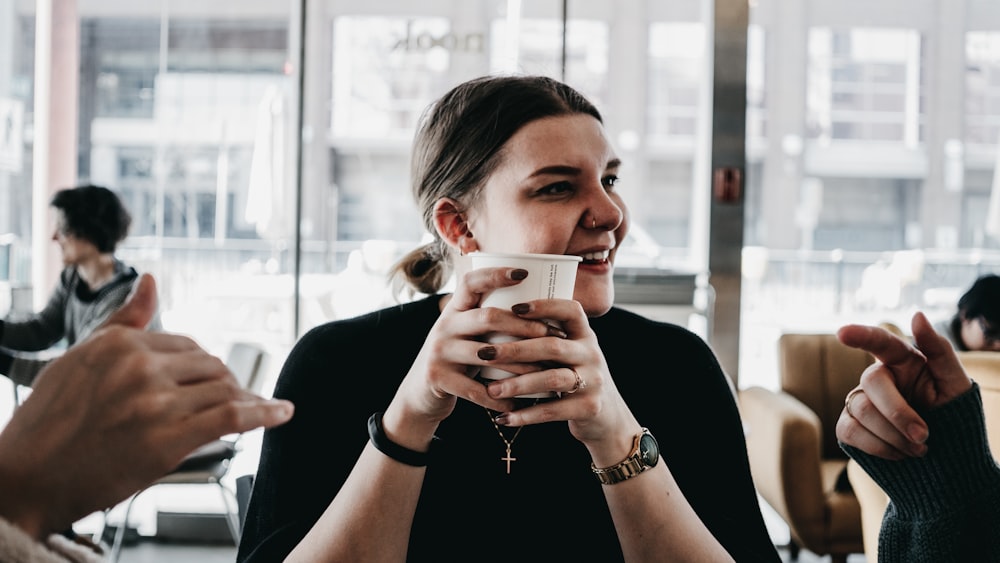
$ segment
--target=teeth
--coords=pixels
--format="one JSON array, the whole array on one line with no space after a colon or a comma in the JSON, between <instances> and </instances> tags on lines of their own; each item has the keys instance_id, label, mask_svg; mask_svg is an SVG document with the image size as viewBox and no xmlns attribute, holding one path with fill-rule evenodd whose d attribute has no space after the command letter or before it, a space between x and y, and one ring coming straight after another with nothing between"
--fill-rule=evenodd
<instances>
[{"instance_id":1,"label":"teeth","mask_svg":"<svg viewBox=\"0 0 1000 563\"><path fill-rule=\"evenodd\" d=\"M604 250L606 251L587 253L581 255L583 260L590 261L602 261L607 259L610 254L610 250Z\"/></svg>"}]
</instances>

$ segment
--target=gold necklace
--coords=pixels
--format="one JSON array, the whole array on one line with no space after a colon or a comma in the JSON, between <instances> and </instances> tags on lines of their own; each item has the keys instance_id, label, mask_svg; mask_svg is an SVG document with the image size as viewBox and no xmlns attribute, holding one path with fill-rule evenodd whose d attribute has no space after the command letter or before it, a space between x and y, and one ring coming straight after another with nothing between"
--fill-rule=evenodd
<instances>
[{"instance_id":1,"label":"gold necklace","mask_svg":"<svg viewBox=\"0 0 1000 563\"><path fill-rule=\"evenodd\" d=\"M501 430L488 409L487 410L487 414L501 439L504 443L506 448L506 455L499 459L506 462L506 471L509 476L511 469L511 462L517 460L511 454L513 444L523 429L523 426L519 427L510 440L507 439Z\"/></svg>"},{"instance_id":2,"label":"gold necklace","mask_svg":"<svg viewBox=\"0 0 1000 563\"><path fill-rule=\"evenodd\" d=\"M511 473L511 462L517 460L511 454L513 444L525 426L520 426L509 441L501 430L496 422L490 409L485 409L488 417L493 425L504 444L506 449L506 455L500 458L501 460L506 462L506 471L508 475ZM540 399L535 399L531 405L537 405L540 401Z\"/></svg>"}]
</instances>

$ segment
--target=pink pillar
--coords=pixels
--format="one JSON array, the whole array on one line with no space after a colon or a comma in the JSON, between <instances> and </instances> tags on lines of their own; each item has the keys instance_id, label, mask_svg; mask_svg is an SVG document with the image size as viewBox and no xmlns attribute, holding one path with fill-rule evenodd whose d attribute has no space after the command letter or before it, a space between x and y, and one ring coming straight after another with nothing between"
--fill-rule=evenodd
<instances>
[{"instance_id":1,"label":"pink pillar","mask_svg":"<svg viewBox=\"0 0 1000 563\"><path fill-rule=\"evenodd\" d=\"M33 265L32 278L35 308L39 308L43 305L61 270L61 259L58 250L50 239L53 227L49 204L53 193L59 189L75 185L77 181L77 158L79 50L79 25L76 0L38 0L36 5L35 82L34 116L32 234Z\"/></svg>"}]
</instances>

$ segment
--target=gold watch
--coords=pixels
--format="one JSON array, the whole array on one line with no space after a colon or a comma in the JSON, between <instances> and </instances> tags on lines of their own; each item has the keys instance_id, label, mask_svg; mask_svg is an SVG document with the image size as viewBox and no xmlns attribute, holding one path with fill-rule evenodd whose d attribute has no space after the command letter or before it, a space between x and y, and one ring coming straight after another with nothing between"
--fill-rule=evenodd
<instances>
[{"instance_id":1,"label":"gold watch","mask_svg":"<svg viewBox=\"0 0 1000 563\"><path fill-rule=\"evenodd\" d=\"M602 484L607 485L615 484L631 478L656 465L659 460L660 454L658 444L656 440L646 427L634 438L632 451L623 461L613 466L602 468L598 468L592 463L590 467Z\"/></svg>"}]
</instances>

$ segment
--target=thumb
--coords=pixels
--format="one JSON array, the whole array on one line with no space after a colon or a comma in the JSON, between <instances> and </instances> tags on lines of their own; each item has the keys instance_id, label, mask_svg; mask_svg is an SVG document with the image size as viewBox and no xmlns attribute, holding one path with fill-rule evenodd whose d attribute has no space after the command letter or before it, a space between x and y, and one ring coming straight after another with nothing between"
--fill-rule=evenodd
<instances>
[{"instance_id":1,"label":"thumb","mask_svg":"<svg viewBox=\"0 0 1000 563\"><path fill-rule=\"evenodd\" d=\"M106 320L101 326L122 325L134 328L143 329L147 326L155 314L157 306L157 293L155 280L150 273L143 273L134 287L132 292L123 305Z\"/></svg>"},{"instance_id":2,"label":"thumb","mask_svg":"<svg viewBox=\"0 0 1000 563\"><path fill-rule=\"evenodd\" d=\"M942 404L956 397L966 391L971 386L971 382L950 342L936 331L923 313L918 312L914 316L912 322L912 330L917 345L927 358L927 363L933 376L933 386L937 395L935 404Z\"/></svg>"}]
</instances>

